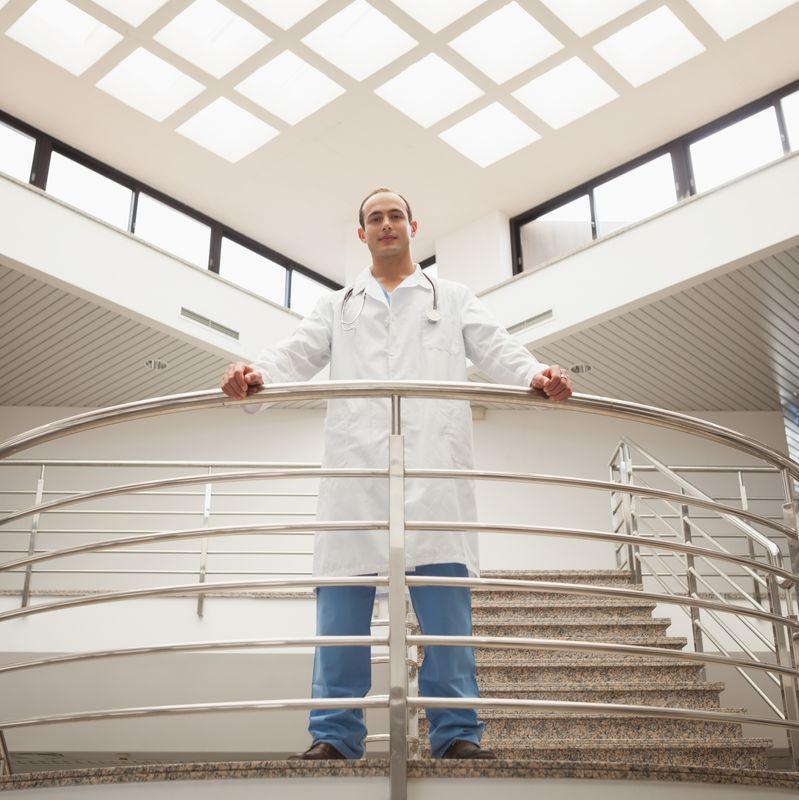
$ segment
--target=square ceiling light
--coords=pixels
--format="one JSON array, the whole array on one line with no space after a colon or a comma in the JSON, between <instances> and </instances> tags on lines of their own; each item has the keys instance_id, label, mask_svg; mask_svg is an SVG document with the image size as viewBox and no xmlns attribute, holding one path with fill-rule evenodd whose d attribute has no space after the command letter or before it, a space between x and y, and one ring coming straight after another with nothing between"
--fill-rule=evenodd
<instances>
[{"instance_id":1,"label":"square ceiling light","mask_svg":"<svg viewBox=\"0 0 799 800\"><path fill-rule=\"evenodd\" d=\"M274 58L236 86L237 91L290 124L295 124L344 93L344 88L294 54L290 51L285 51Z\"/></svg>"},{"instance_id":2,"label":"square ceiling light","mask_svg":"<svg viewBox=\"0 0 799 800\"><path fill-rule=\"evenodd\" d=\"M553 128L558 129L618 97L617 92L584 63L581 59L575 57L536 78L511 94Z\"/></svg>"},{"instance_id":3,"label":"square ceiling light","mask_svg":"<svg viewBox=\"0 0 799 800\"><path fill-rule=\"evenodd\" d=\"M541 0L547 7L576 33L580 36L584 36L635 7L642 4L644 0L598 0Z\"/></svg>"},{"instance_id":4,"label":"square ceiling light","mask_svg":"<svg viewBox=\"0 0 799 800\"><path fill-rule=\"evenodd\" d=\"M538 140L541 136L498 102L496 102L438 135L462 154L482 167L486 167Z\"/></svg>"},{"instance_id":5,"label":"square ceiling light","mask_svg":"<svg viewBox=\"0 0 799 800\"><path fill-rule=\"evenodd\" d=\"M205 86L143 48L139 48L97 82L97 87L157 121L161 121L202 92Z\"/></svg>"},{"instance_id":6,"label":"square ceiling light","mask_svg":"<svg viewBox=\"0 0 799 800\"><path fill-rule=\"evenodd\" d=\"M37 0L7 31L8 36L47 59L75 75L80 75L104 55L123 38L119 33L65 0Z\"/></svg>"},{"instance_id":7,"label":"square ceiling light","mask_svg":"<svg viewBox=\"0 0 799 800\"><path fill-rule=\"evenodd\" d=\"M416 46L417 42L411 36L364 0L356 0L301 39L303 43L356 80L362 80L393 61Z\"/></svg>"},{"instance_id":8,"label":"square ceiling light","mask_svg":"<svg viewBox=\"0 0 799 800\"><path fill-rule=\"evenodd\" d=\"M375 90L378 95L422 126L426 128L470 102L483 94L482 90L438 55L429 54Z\"/></svg>"},{"instance_id":9,"label":"square ceiling light","mask_svg":"<svg viewBox=\"0 0 799 800\"><path fill-rule=\"evenodd\" d=\"M234 163L248 155L276 136L279 131L227 99L220 97L177 128L177 132L230 162Z\"/></svg>"},{"instance_id":10,"label":"square ceiling light","mask_svg":"<svg viewBox=\"0 0 799 800\"><path fill-rule=\"evenodd\" d=\"M624 28L596 45L594 49L615 69L633 85L637 87L667 72L703 52L705 48L701 43L675 15L669 8L663 6Z\"/></svg>"},{"instance_id":11,"label":"square ceiling light","mask_svg":"<svg viewBox=\"0 0 799 800\"><path fill-rule=\"evenodd\" d=\"M184 58L217 78L221 77L272 41L271 38L215 0L195 0L191 5L178 15L155 35L154 39Z\"/></svg>"},{"instance_id":12,"label":"square ceiling light","mask_svg":"<svg viewBox=\"0 0 799 800\"><path fill-rule=\"evenodd\" d=\"M774 15L797 2L797 0L742 0L732 3L727 0L688 0L696 10L714 29L722 38L726 40Z\"/></svg>"},{"instance_id":13,"label":"square ceiling light","mask_svg":"<svg viewBox=\"0 0 799 800\"><path fill-rule=\"evenodd\" d=\"M431 2L431 0L392 0L392 2L407 14L435 34L486 1L484 0L448 0L444 2Z\"/></svg>"},{"instance_id":14,"label":"square ceiling light","mask_svg":"<svg viewBox=\"0 0 799 800\"><path fill-rule=\"evenodd\" d=\"M561 49L563 45L533 17L516 2L511 2L487 17L451 41L450 46L498 84L502 83L531 67Z\"/></svg>"},{"instance_id":15,"label":"square ceiling light","mask_svg":"<svg viewBox=\"0 0 799 800\"><path fill-rule=\"evenodd\" d=\"M139 25L161 7L169 0L135 0L135 3L130 0L93 0L94 3L104 8L134 27Z\"/></svg>"},{"instance_id":16,"label":"square ceiling light","mask_svg":"<svg viewBox=\"0 0 799 800\"><path fill-rule=\"evenodd\" d=\"M327 0L242 0L249 6L280 27L285 30L291 27L323 4Z\"/></svg>"}]
</instances>

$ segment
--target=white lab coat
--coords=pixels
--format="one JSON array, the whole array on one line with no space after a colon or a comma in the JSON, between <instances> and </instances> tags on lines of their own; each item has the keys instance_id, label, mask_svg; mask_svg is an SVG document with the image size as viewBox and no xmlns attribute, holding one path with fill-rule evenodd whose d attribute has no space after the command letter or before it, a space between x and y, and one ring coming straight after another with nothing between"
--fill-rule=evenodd
<instances>
[{"instance_id":1,"label":"white lab coat","mask_svg":"<svg viewBox=\"0 0 799 800\"><path fill-rule=\"evenodd\" d=\"M342 316L343 290L324 296L291 337L265 350L254 364L267 383L305 381L330 362L330 380L411 380L466 381L466 356L481 370L500 383L529 386L534 374L546 368L492 319L468 287L443 279L436 280L440 321L431 324L426 315L433 303L433 288L418 266L391 294L390 306L369 267L358 275ZM472 422L468 401L402 399L401 423L405 441L405 463L408 468L473 468ZM390 400L361 398L329 400L325 425L323 466L333 468L387 468L390 424ZM314 547L314 575L386 574L388 567L388 532L317 532ZM325 478L320 481L317 516L319 520L385 520L389 512L386 479ZM406 480L406 521L476 521L475 491L471 480ZM477 535L470 533L417 531L406 534L406 563L408 570L423 564L456 562L465 564L472 575L479 575Z\"/></svg>"}]
</instances>

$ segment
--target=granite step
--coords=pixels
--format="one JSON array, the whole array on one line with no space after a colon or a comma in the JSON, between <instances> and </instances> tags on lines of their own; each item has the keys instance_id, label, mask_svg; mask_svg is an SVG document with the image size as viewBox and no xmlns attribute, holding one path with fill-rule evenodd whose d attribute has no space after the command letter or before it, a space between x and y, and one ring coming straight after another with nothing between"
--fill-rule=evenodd
<instances>
[{"instance_id":1,"label":"granite step","mask_svg":"<svg viewBox=\"0 0 799 800\"><path fill-rule=\"evenodd\" d=\"M588 687L605 685L609 680L621 683L658 682L696 682L705 680L705 666L698 662L681 661L664 657L616 656L605 654L575 658L573 653L555 653L551 651L541 651L541 658L532 663L527 657L515 657L497 658L496 653L476 651L478 685L501 685L532 681L546 683L567 681Z\"/></svg>"},{"instance_id":2,"label":"granite step","mask_svg":"<svg viewBox=\"0 0 799 800\"><path fill-rule=\"evenodd\" d=\"M636 590L642 590L642 585L634 583L631 574L627 572L611 570L605 571L486 571L481 573L481 577L512 580L529 580L550 582L613 587ZM495 590L473 590L473 599L501 601L534 597L540 600L556 600L566 598L585 599L596 604L599 596L566 594L562 592L536 592L520 590Z\"/></svg>"},{"instance_id":3,"label":"granite step","mask_svg":"<svg viewBox=\"0 0 799 800\"><path fill-rule=\"evenodd\" d=\"M532 740L537 741L555 739L581 739L588 745L599 739L627 739L633 741L657 739L709 738L720 739L742 739L741 723L686 719L659 718L641 715L635 716L622 716L610 715L600 712L544 712L525 709L497 709L488 708L479 710L479 717L485 724L485 735L492 740L510 740L523 744ZM427 721L422 710L419 716L419 736L427 737ZM741 714L745 709L718 709L723 712Z\"/></svg>"},{"instance_id":4,"label":"granite step","mask_svg":"<svg viewBox=\"0 0 799 800\"><path fill-rule=\"evenodd\" d=\"M719 694L725 687L723 682L695 683L691 682L621 683L608 679L606 683L588 688L581 682L534 683L480 684L481 697L494 698L544 699L583 702L616 703L639 705L704 709L719 709Z\"/></svg>"},{"instance_id":5,"label":"granite step","mask_svg":"<svg viewBox=\"0 0 799 800\"><path fill-rule=\"evenodd\" d=\"M628 603L595 601L591 604L584 602L576 603L569 600L554 600L540 601L533 598L512 598L507 601L489 601L481 602L474 596L472 602L472 618L475 623L484 621L501 620L536 621L542 618L585 620L601 619L606 620L620 620L633 619L646 620L651 619L655 607L655 603Z\"/></svg>"},{"instance_id":6,"label":"granite step","mask_svg":"<svg viewBox=\"0 0 799 800\"><path fill-rule=\"evenodd\" d=\"M771 740L760 738L740 739L685 738L678 740L654 739L643 742L632 742L628 739L605 739L598 741L587 742L583 739L551 739L540 742L527 741L522 743L513 740L491 739L486 735L482 741L482 746L495 752L497 757L503 759L525 759L545 761L566 761L576 763L600 762L623 764L660 765L685 765L704 766L711 764L717 767L764 770L768 768L767 750L772 745ZM428 749L422 748L422 757L429 757Z\"/></svg>"},{"instance_id":7,"label":"granite step","mask_svg":"<svg viewBox=\"0 0 799 800\"><path fill-rule=\"evenodd\" d=\"M621 619L617 620L598 619L588 620L543 618L529 622L512 619L473 622L473 632L475 636L492 636L587 640L602 642L616 641L623 642L638 641L645 638L663 638L672 623L668 618L651 618L644 620Z\"/></svg>"}]
</instances>

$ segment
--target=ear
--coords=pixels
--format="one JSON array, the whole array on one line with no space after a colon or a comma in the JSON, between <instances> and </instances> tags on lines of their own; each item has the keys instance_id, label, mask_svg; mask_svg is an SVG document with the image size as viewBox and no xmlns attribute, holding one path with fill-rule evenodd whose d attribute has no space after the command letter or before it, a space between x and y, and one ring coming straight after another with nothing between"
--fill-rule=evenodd
<instances>
[{"instance_id":1,"label":"ear","mask_svg":"<svg viewBox=\"0 0 799 800\"><path fill-rule=\"evenodd\" d=\"M358 236L360 240L362 243L366 243L366 239L365 234L363 228L359 227L357 233L358 231Z\"/></svg>"},{"instance_id":2,"label":"ear","mask_svg":"<svg viewBox=\"0 0 799 800\"><path fill-rule=\"evenodd\" d=\"M417 229L417 222L416 220L412 220L410 224L411 231L410 234L411 237L414 237L416 233Z\"/></svg>"}]
</instances>

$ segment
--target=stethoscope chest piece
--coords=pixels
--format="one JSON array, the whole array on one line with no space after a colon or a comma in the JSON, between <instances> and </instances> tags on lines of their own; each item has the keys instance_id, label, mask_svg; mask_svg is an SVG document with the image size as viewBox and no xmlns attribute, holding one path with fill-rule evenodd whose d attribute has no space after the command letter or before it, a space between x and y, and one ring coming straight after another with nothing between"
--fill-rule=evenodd
<instances>
[{"instance_id":1,"label":"stethoscope chest piece","mask_svg":"<svg viewBox=\"0 0 799 800\"><path fill-rule=\"evenodd\" d=\"M428 322L433 323L437 323L441 321L442 316L440 312L437 308L433 308L428 310L426 315Z\"/></svg>"}]
</instances>

